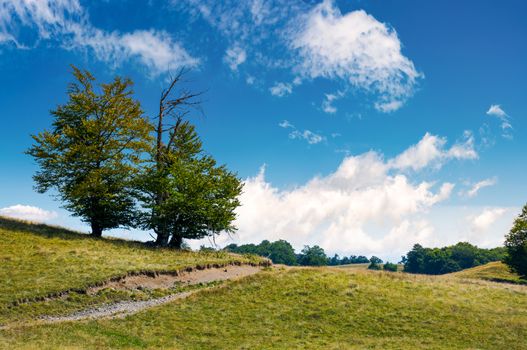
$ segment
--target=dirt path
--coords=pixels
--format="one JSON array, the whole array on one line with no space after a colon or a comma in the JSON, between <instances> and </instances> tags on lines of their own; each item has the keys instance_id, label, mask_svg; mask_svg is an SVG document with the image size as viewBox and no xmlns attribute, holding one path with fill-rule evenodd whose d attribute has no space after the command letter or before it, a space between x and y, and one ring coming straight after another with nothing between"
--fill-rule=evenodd
<instances>
[{"instance_id":1,"label":"dirt path","mask_svg":"<svg viewBox=\"0 0 527 350\"><path fill-rule=\"evenodd\" d=\"M195 270L177 275L167 275L149 276L143 275L126 277L119 281L110 282L102 286L92 288L87 291L89 294L93 294L102 289L107 288L122 289L131 290L139 288L169 288L177 284L181 286L212 282L215 281L234 280L258 273L262 268L257 266L243 265L239 266L233 265L220 268L215 268L200 270ZM176 300L185 298L204 289L195 290L174 294L159 298L142 301L125 301L112 304L103 305L98 307L78 311L68 315L62 316L43 316L36 321L39 323L52 323L70 321L76 321L88 319L114 318L127 316L155 306L167 303Z\"/></svg>"}]
</instances>

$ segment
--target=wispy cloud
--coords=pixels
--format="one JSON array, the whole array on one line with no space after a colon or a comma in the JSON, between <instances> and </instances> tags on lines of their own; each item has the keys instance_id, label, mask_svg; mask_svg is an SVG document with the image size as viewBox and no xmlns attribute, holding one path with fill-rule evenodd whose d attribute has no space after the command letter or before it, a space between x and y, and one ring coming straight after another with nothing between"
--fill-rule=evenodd
<instances>
[{"instance_id":1,"label":"wispy cloud","mask_svg":"<svg viewBox=\"0 0 527 350\"><path fill-rule=\"evenodd\" d=\"M508 139L512 139L513 137L512 133L513 129L512 125L510 121L510 116L503 110L499 104L492 104L489 108L485 114L496 117L500 120L501 124L500 126L502 130L502 136Z\"/></svg>"},{"instance_id":2,"label":"wispy cloud","mask_svg":"<svg viewBox=\"0 0 527 350\"><path fill-rule=\"evenodd\" d=\"M414 94L415 88L423 74L417 71L412 61L402 53L402 45L395 29L362 10L342 13L334 1L328 0L318 3L295 0L255 0L241 1L227 0L219 2L212 0L174 0L174 6L187 12L193 17L199 16L207 22L225 38L229 46L238 45L251 49L251 60L247 59L244 65L258 70L279 70L281 74L288 73L292 80L296 78L299 84L321 78L332 81L340 87L352 91L358 91L372 97L374 108L386 113L399 109ZM270 90L275 96L285 96L291 93L296 83L281 82L274 85ZM336 113L336 107L331 104L332 100L327 95L323 108L327 113ZM232 70L231 60L224 60ZM261 74L263 80L266 74Z\"/></svg>"},{"instance_id":3,"label":"wispy cloud","mask_svg":"<svg viewBox=\"0 0 527 350\"><path fill-rule=\"evenodd\" d=\"M291 94L293 90L293 88L292 84L288 83L281 82L277 82L277 83L268 89L273 96L282 97Z\"/></svg>"},{"instance_id":4,"label":"wispy cloud","mask_svg":"<svg viewBox=\"0 0 527 350\"><path fill-rule=\"evenodd\" d=\"M180 43L175 41L167 32L153 29L147 30L138 30L127 33L109 32L98 28L92 25L86 12L78 0L60 0L56 1L46 0L3 0L0 9L0 44L12 43L19 48L29 48L37 46L42 41L47 41L68 50L91 50L97 58L113 65L118 65L122 64L130 59L134 59L149 70L148 74L155 75L186 66L193 67L198 66L199 60L191 56ZM26 42L20 38L21 29L27 29L35 32L38 40L33 42Z\"/></svg>"},{"instance_id":5,"label":"wispy cloud","mask_svg":"<svg viewBox=\"0 0 527 350\"><path fill-rule=\"evenodd\" d=\"M17 204L15 205L3 208L0 209L0 216L3 216L15 218L31 221L40 222L48 221L57 217L59 215L53 211L49 211L33 206Z\"/></svg>"},{"instance_id":6,"label":"wispy cloud","mask_svg":"<svg viewBox=\"0 0 527 350\"><path fill-rule=\"evenodd\" d=\"M288 135L290 139L299 139L307 141L310 144L317 144L326 140L326 137L308 130L302 130L304 131L299 130L292 124L288 120L284 120L278 124L281 127L287 129L292 129Z\"/></svg>"},{"instance_id":7,"label":"wispy cloud","mask_svg":"<svg viewBox=\"0 0 527 350\"><path fill-rule=\"evenodd\" d=\"M480 190L486 187L494 186L497 182L497 178L495 177L493 178L489 178L475 183L471 185L471 186L467 191L459 193L462 195L466 196L470 198L474 197L478 194Z\"/></svg>"},{"instance_id":8,"label":"wispy cloud","mask_svg":"<svg viewBox=\"0 0 527 350\"><path fill-rule=\"evenodd\" d=\"M322 110L326 113L330 114L334 114L337 112L337 108L334 106L334 102L343 97L344 97L344 92L342 91L337 91L334 93L329 93L325 94L325 97L322 103Z\"/></svg>"},{"instance_id":9,"label":"wispy cloud","mask_svg":"<svg viewBox=\"0 0 527 350\"><path fill-rule=\"evenodd\" d=\"M245 62L247 58L247 55L245 49L244 49L239 46L234 46L228 49L227 49L226 53L224 57L224 61L228 64L229 68L233 71L237 71L239 66Z\"/></svg>"}]
</instances>

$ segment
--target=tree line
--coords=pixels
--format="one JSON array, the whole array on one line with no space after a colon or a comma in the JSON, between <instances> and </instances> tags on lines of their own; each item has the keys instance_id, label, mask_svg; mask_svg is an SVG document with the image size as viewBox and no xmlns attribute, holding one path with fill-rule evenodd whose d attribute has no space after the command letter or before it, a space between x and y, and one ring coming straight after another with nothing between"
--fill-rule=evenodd
<instances>
[{"instance_id":1,"label":"tree line","mask_svg":"<svg viewBox=\"0 0 527 350\"><path fill-rule=\"evenodd\" d=\"M152 117L146 116L139 101L135 99L131 80L117 77L110 83L96 84L93 74L72 66L74 79L67 89L68 101L50 112L53 119L51 128L33 136L34 144L27 152L37 162L39 169L34 176L37 192L53 191L66 209L89 225L93 236L100 237L104 231L120 227L154 231L156 245L180 248L184 239L197 239L218 234L223 231L234 232L235 209L240 205L238 198L243 186L236 174L217 162L203 150L200 138L188 117L199 105L199 94L181 88L185 71L180 71L160 94L158 114Z\"/></svg>"},{"instance_id":2,"label":"tree line","mask_svg":"<svg viewBox=\"0 0 527 350\"><path fill-rule=\"evenodd\" d=\"M505 247L499 247L491 249L483 249L466 242L460 242L455 245L438 248L425 248L419 244L414 245L412 249L402 259L405 272L437 275L450 273L481 265L494 261L500 261L504 259L507 253Z\"/></svg>"},{"instance_id":3,"label":"tree line","mask_svg":"<svg viewBox=\"0 0 527 350\"><path fill-rule=\"evenodd\" d=\"M283 264L291 266L334 266L352 264L361 264L370 263L370 259L365 256L357 256L353 255L340 257L337 253L331 257L327 256L323 248L317 245L311 246L307 245L297 254L291 244L285 240L278 240L274 242L264 240L259 244L248 244L238 245L233 243L226 246L224 250L234 253L243 254L253 254L269 258L274 264ZM372 257L375 261L380 258Z\"/></svg>"},{"instance_id":4,"label":"tree line","mask_svg":"<svg viewBox=\"0 0 527 350\"><path fill-rule=\"evenodd\" d=\"M461 242L455 245L439 248L425 248L417 243L406 255L402 257L405 272L437 275L454 272L488 263L494 261L501 261L508 265L509 269L517 274L522 278L527 279L527 203L522 209L522 211L515 220L511 229L505 237L504 247L499 247L491 249L485 249L479 248L466 242Z\"/></svg>"}]
</instances>

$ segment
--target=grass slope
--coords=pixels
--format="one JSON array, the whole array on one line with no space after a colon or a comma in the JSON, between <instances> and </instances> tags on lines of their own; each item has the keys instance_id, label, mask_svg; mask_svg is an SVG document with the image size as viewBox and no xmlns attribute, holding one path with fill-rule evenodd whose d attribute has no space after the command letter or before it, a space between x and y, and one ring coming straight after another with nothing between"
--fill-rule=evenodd
<instances>
[{"instance_id":1,"label":"grass slope","mask_svg":"<svg viewBox=\"0 0 527 350\"><path fill-rule=\"evenodd\" d=\"M115 239L94 239L86 235L55 227L18 221L0 217L0 324L13 318L24 319L23 315L27 313L31 316L45 312L75 309L77 305L96 304L115 300L127 299L131 297L140 299L151 297L147 294L130 295L105 290L93 299L81 293L87 287L130 272L145 271L172 271L199 265L216 264L224 264L236 262L252 263L259 262L259 258L242 256L224 253L200 253L147 247L141 243ZM65 298L51 303L45 300L28 305L20 302L36 300L67 290L78 290Z\"/></svg>"},{"instance_id":2,"label":"grass slope","mask_svg":"<svg viewBox=\"0 0 527 350\"><path fill-rule=\"evenodd\" d=\"M510 271L508 267L504 263L500 262L492 262L487 264L464 270L457 272L451 274L451 276L462 278L478 279L497 282L501 282L519 284L527 284L527 280L522 280L518 275Z\"/></svg>"},{"instance_id":3,"label":"grass slope","mask_svg":"<svg viewBox=\"0 0 527 350\"><path fill-rule=\"evenodd\" d=\"M240 281L228 283L224 288L201 292L189 298L121 319L92 321L18 328L0 331L0 344L7 348L29 348L52 349L61 348L234 349L503 349L527 349L527 287L447 277L427 276L330 268L292 268L267 271Z\"/></svg>"}]
</instances>

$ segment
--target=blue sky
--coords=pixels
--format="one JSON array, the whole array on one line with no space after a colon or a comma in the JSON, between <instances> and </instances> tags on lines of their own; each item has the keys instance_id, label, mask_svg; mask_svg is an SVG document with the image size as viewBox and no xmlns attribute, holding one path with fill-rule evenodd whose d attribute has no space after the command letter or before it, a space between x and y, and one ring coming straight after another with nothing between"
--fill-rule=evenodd
<instances>
[{"instance_id":1,"label":"blue sky","mask_svg":"<svg viewBox=\"0 0 527 350\"><path fill-rule=\"evenodd\" d=\"M413 244L442 245L464 240L483 246L498 246L526 199L527 141L521 136L527 131L525 82L527 78L527 24L523 16L527 9L524 1L433 2L413 1L232 1L192 0L147 2L137 1L5 1L0 4L0 98L2 127L0 131L0 213L87 230L77 219L70 217L50 195L35 194L31 177L37 168L24 151L31 143L30 135L50 126L49 111L65 101L65 90L71 78L70 63L89 70L102 82L118 74L133 78L136 95L148 115L155 115L157 100L169 73L188 66L188 88L206 91L203 103L204 115L193 116L207 151L234 170L246 181L237 223L240 231L232 238L220 237L219 244L257 242L263 239L286 239L299 249L304 244L320 244L328 253L377 255L393 259L406 252ZM148 234L135 231L115 230L111 234L127 238L148 239Z\"/></svg>"}]
</instances>

